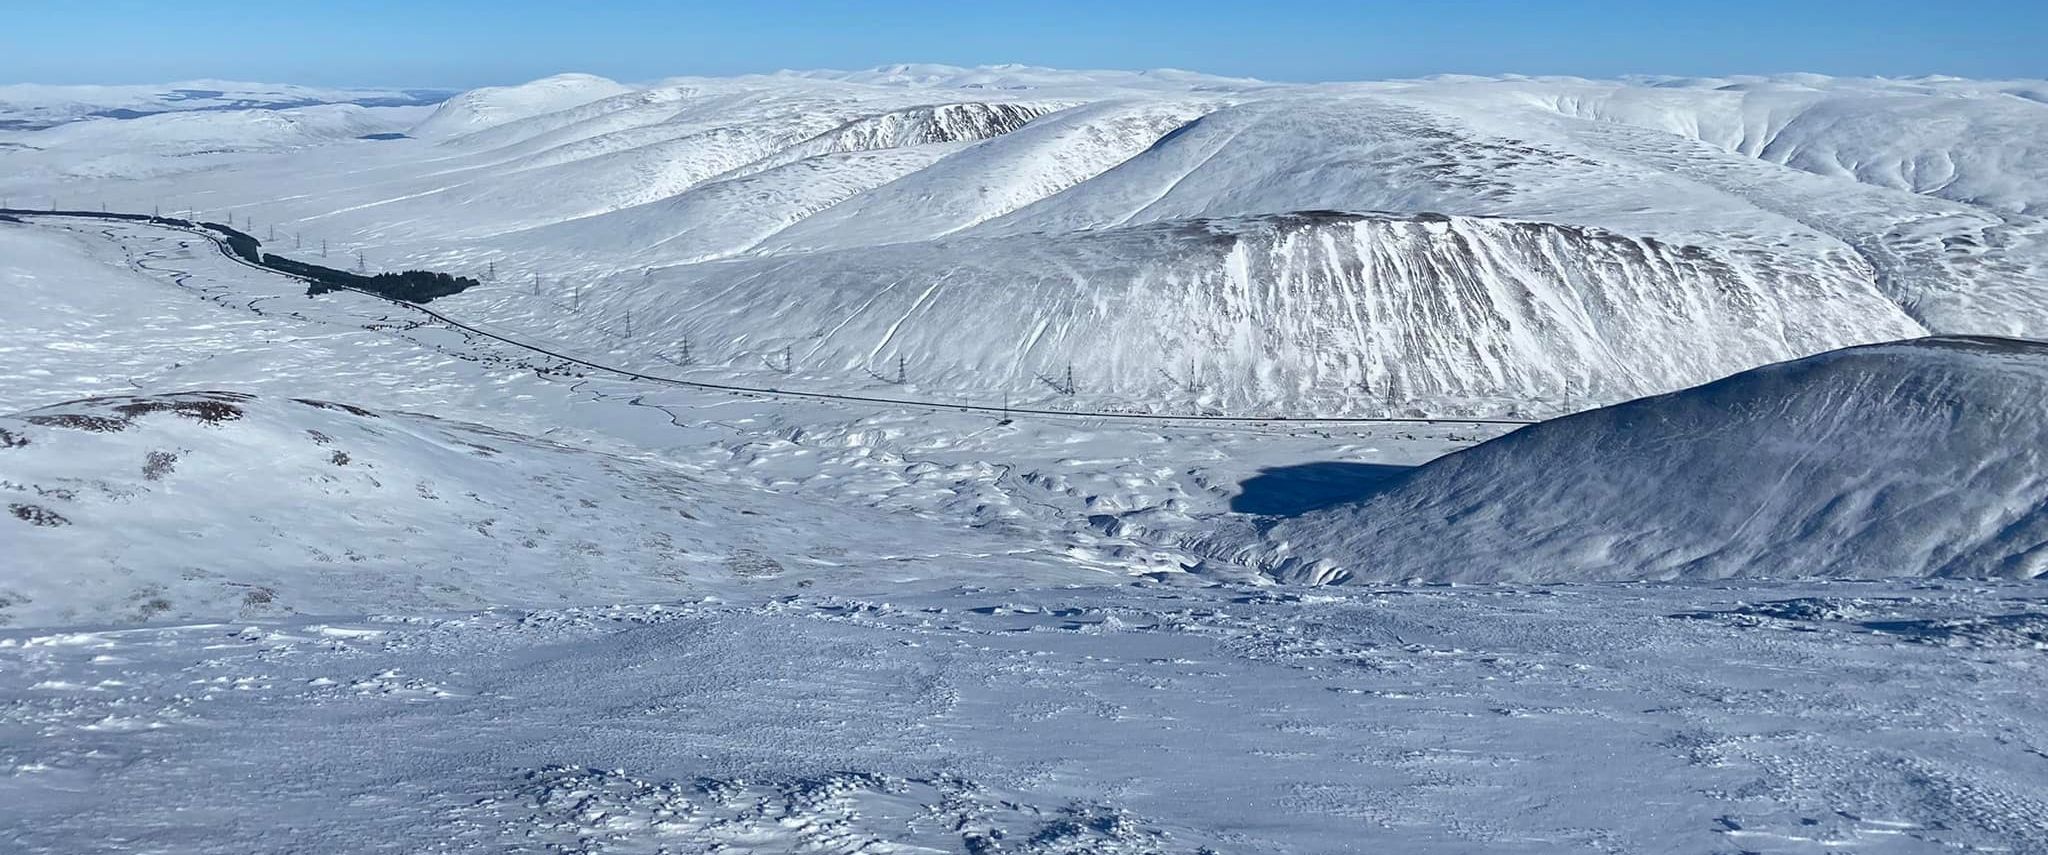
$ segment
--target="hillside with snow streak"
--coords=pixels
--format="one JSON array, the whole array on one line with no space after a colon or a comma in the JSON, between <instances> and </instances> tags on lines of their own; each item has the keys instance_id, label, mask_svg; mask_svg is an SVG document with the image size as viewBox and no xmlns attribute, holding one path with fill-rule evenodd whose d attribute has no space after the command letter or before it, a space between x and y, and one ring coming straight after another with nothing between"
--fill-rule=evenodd
<instances>
[{"instance_id":1,"label":"hillside with snow streak","mask_svg":"<svg viewBox=\"0 0 2048 855\"><path fill-rule=\"evenodd\" d=\"M1639 396L1842 345L1923 335L1922 328L1859 275L1854 255L1774 260L1578 227L1484 218L1309 212L1291 215L1174 221L1048 236L969 237L661 269L635 287L592 288L584 308L661 331L666 337L620 340L614 346L655 366L678 338L690 340L695 360L753 372L786 358L807 375L891 378L900 369L918 389L1005 392L1021 398L1072 382L1072 397L1115 406L1216 413L1513 410L1518 402ZM542 312L517 320L516 326L556 339L575 337L577 318ZM481 291L453 304L492 299Z\"/></svg>"},{"instance_id":2,"label":"hillside with snow streak","mask_svg":"<svg viewBox=\"0 0 2048 855\"><path fill-rule=\"evenodd\" d=\"M2048 344L1991 338L1950 337L1859 347L1750 371L1715 383L1541 423L1419 467L1387 483L1359 486L1356 501L1278 521L1259 533L1239 528L1210 535L1211 555L1256 566L1283 580L1324 584L1410 579L1469 582L1539 582L1729 578L2038 577L2048 572L2048 439L2041 416L2048 407Z\"/></svg>"}]
</instances>

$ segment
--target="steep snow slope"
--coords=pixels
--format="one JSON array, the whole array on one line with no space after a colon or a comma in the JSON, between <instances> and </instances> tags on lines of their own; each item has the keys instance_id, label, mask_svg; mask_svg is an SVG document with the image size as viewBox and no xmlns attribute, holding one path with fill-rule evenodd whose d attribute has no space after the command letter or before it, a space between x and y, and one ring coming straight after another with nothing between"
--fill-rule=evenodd
<instances>
[{"instance_id":1,"label":"steep snow slope","mask_svg":"<svg viewBox=\"0 0 2048 855\"><path fill-rule=\"evenodd\" d=\"M759 121L733 126L728 113L674 137L621 144L626 131L588 138L500 165L506 171L448 191L446 201L495 214L475 218L488 228L517 214L516 227L542 226L675 198L717 177L738 177L823 155L985 139L1020 127L1048 108L1024 104L949 104L853 116L810 106L769 102L755 104ZM723 212L709 212L712 216L672 225L699 225ZM673 119L661 127L679 131L687 125ZM742 216L755 206L743 203L732 207Z\"/></svg>"},{"instance_id":2,"label":"steep snow slope","mask_svg":"<svg viewBox=\"0 0 2048 855\"><path fill-rule=\"evenodd\" d=\"M1779 223L1758 222L1764 229L1719 227L1737 238L1761 236L1782 242L1787 220L1848 247L1870 263L1876 283L1924 324L1938 331L2048 337L2048 311L2038 290L2048 273L2048 220L2007 209L2031 206L2042 162L2030 152L2048 128L2048 113L2001 92L1906 93L1885 86L1876 98L1852 80L1817 97L1809 87L1787 92L1783 85L1742 87L1744 94L1819 99L1791 117L1829 114L1836 120L1796 125L1803 147L1865 152L1885 149L1920 162L1947 161L1970 173L1969 184L2005 188L2004 202L1952 191L1964 183L1921 189L1833 167L1784 168L1763 157L1764 149L1794 135L1793 124L1779 132L1766 130L1787 117L1767 114L1745 133L1772 143L1684 141L1715 134L1677 134L1650 121L1658 112L1641 115L1644 125L1561 116L1552 122L1524 114L1518 121L1543 128L1572 146L1602 152L1604 157L1663 172L1772 215ZM1432 98L1480 123L1500 123L1499 99L1508 83L1428 92ZM1718 90L1687 95L1693 113L1677 112L1678 122L1696 128L1716 124L1712 108L1730 93ZM1577 90L1553 83L1545 92L1552 99ZM1970 133L1954 133L1957 117L1971 117ZM1757 158L1745 155L1740 146L1759 145ZM1947 113L1949 118L1918 116L1918 111ZM1888 154L1856 154L1882 161ZM1525 126L1499 126L1500 133ZM1597 89L1580 81L1574 88Z\"/></svg>"},{"instance_id":3,"label":"steep snow slope","mask_svg":"<svg viewBox=\"0 0 2048 855\"><path fill-rule=\"evenodd\" d=\"M971 142L989 139L1018 130L1034 119L1057 108L1059 104L968 102L922 106L857 118L839 127L783 151L759 165L764 168L818 155L897 148L940 143Z\"/></svg>"},{"instance_id":4,"label":"steep snow slope","mask_svg":"<svg viewBox=\"0 0 2048 855\"><path fill-rule=\"evenodd\" d=\"M2048 344L1959 336L1859 347L1758 369L1709 385L1546 422L1427 464L1349 504L1279 521L1264 532L1231 545L1243 533L1215 535L1219 553L1264 567L1282 579L1329 584L1405 578L1464 581L1540 581L1752 577L2036 577L2048 572L2048 440L2041 416L2048 403Z\"/></svg>"},{"instance_id":5,"label":"steep snow slope","mask_svg":"<svg viewBox=\"0 0 2048 855\"><path fill-rule=\"evenodd\" d=\"M898 358L918 388L1032 396L1071 376L1083 400L1167 411L1384 411L1424 402L1435 408L1513 409L1520 402L1633 396L1696 383L1748 367L1846 344L1914 336L1925 332L1858 275L1852 255L1799 264L1572 227L1507 220L1321 212L1297 215L1158 223L1077 233L956 239L662 269L639 288L598 287L585 296L585 312L659 331L611 345L649 358L687 336L697 360L757 369L785 347L805 372L894 377ZM515 323L557 339L577 337L577 317L541 310ZM510 303L506 293L474 292L448 304ZM762 335L761 317L774 318L773 335Z\"/></svg>"},{"instance_id":6,"label":"steep snow slope","mask_svg":"<svg viewBox=\"0 0 2048 855\"><path fill-rule=\"evenodd\" d=\"M574 246L585 252L605 255L618 260L633 259L646 266L696 262L741 255L807 217L861 193L923 169L963 148L959 143L936 143L819 154L762 169L766 161L702 183L675 195L641 205L510 233L491 243L491 248L506 255L524 256L535 246Z\"/></svg>"},{"instance_id":7,"label":"steep snow slope","mask_svg":"<svg viewBox=\"0 0 2048 855\"><path fill-rule=\"evenodd\" d=\"M875 514L692 477L661 462L592 451L432 416L374 411L326 401L212 391L83 399L0 418L0 510L0 624L66 624L465 607L497 603L591 603L674 599L736 585L804 585L823 577L850 589L918 575L907 561L964 547L978 556L972 567L946 561L949 575L1018 572L1031 577L975 532ZM882 535L849 541L851 530Z\"/></svg>"},{"instance_id":8,"label":"steep snow slope","mask_svg":"<svg viewBox=\"0 0 2048 855\"><path fill-rule=\"evenodd\" d=\"M1379 92L1338 90L1262 98L1214 111L1095 180L981 227L990 232L1047 231L1188 217L1332 208L1461 213L1595 226L1638 236L1783 257L1862 255L1869 278L1922 322L1942 331L2048 336L2048 310L2037 289L2048 275L2048 244L2040 218L1775 165L1661 130L1571 117L1528 105L1527 84L1421 84ZM2048 110L2041 124L1971 144L2023 160L2034 137L2048 132ZM1989 154L1972 162L2016 188L2028 186L2027 168L2009 173Z\"/></svg>"},{"instance_id":9,"label":"steep snow slope","mask_svg":"<svg viewBox=\"0 0 2048 855\"><path fill-rule=\"evenodd\" d=\"M1134 155L1208 108L1204 102L1171 99L1136 102L1116 100L1065 110L932 165L928 168L820 212L763 244L763 251L778 252L859 246L936 238L984 222L1079 185Z\"/></svg>"}]
</instances>

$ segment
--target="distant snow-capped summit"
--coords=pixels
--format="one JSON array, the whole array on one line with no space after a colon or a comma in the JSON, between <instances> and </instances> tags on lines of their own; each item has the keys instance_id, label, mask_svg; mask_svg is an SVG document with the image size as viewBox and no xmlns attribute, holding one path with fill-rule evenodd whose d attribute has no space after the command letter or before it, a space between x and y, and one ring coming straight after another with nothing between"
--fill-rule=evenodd
<instances>
[{"instance_id":1,"label":"distant snow-capped summit","mask_svg":"<svg viewBox=\"0 0 2048 855\"><path fill-rule=\"evenodd\" d=\"M632 87L590 74L566 73L511 86L489 87L471 90L449 99L431 116L412 130L415 135L430 138L454 136L517 120L565 109L633 91Z\"/></svg>"}]
</instances>

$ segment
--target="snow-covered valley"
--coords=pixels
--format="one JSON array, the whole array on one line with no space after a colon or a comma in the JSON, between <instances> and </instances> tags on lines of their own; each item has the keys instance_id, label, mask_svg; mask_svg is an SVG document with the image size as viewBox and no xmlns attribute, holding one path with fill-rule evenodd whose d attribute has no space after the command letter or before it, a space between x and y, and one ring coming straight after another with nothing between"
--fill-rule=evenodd
<instances>
[{"instance_id":1,"label":"snow-covered valley","mask_svg":"<svg viewBox=\"0 0 2048 855\"><path fill-rule=\"evenodd\" d=\"M577 74L405 106L356 90L242 106L129 89L0 104L0 273L0 843L42 852L2048 852L2048 603L2041 415L2048 403L2048 319L2043 83L1974 81L1444 79L1303 86L1193 75L915 67L628 84ZM52 205L227 221L281 255L340 268L446 270L484 281L422 307L309 284L233 256L218 228L35 213Z\"/></svg>"}]
</instances>

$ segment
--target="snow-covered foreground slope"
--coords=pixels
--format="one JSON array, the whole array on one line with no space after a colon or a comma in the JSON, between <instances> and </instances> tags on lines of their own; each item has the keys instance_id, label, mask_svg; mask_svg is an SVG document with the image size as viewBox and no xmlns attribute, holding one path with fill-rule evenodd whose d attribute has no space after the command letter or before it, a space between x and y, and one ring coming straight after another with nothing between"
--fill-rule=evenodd
<instances>
[{"instance_id":1,"label":"snow-covered foreground slope","mask_svg":"<svg viewBox=\"0 0 2048 855\"><path fill-rule=\"evenodd\" d=\"M1776 578L1924 576L2032 578L2048 571L2048 344L1988 338L1934 338L1844 350L1748 372L1705 386L1537 424L1374 485L1361 485L1357 501L1279 521L1257 535L1216 534L1217 552L1292 581L1341 584L1416 577L1446 581L1540 581L1747 577Z\"/></svg>"},{"instance_id":2,"label":"snow-covered foreground slope","mask_svg":"<svg viewBox=\"0 0 2048 855\"><path fill-rule=\"evenodd\" d=\"M2041 690L2048 607L2038 586L1865 583L1804 587L1580 587L1347 590L1315 595L1236 588L965 589L877 598L822 593L657 605L294 619L113 630L0 630L0 846L19 853L245 852L930 853L1049 855L1650 852L1893 853L2048 852L2048 806L2042 795L2048 702Z\"/></svg>"},{"instance_id":3,"label":"snow-covered foreground slope","mask_svg":"<svg viewBox=\"0 0 2048 855\"><path fill-rule=\"evenodd\" d=\"M125 210L196 210L249 222L274 244L325 247L379 269L421 266L492 277L494 287L461 298L476 313L580 347L664 354L689 337L702 370L744 376L770 359L813 389L859 387L903 357L930 398L988 401L1011 397L1167 412L1370 414L1392 411L1549 413L1683 387L1740 369L1860 343L1932 333L2048 337L2043 83L1812 78L1602 81L1514 78L1282 85L1181 73L1134 74L909 66L862 72L673 79L637 88L578 74L464 94L412 129L415 139L266 142L275 133L220 113L192 114L212 135L253 140L196 158L173 144L158 154L95 158L89 146L54 144L95 124L10 135L0 149L0 193L26 206L83 195ZM1078 389L1066 397L1037 380L1072 363ZM1444 230L1366 224L1451 217Z\"/></svg>"},{"instance_id":4,"label":"snow-covered foreground slope","mask_svg":"<svg viewBox=\"0 0 2048 855\"><path fill-rule=\"evenodd\" d=\"M578 603L662 600L761 581L806 587L824 578L846 590L888 579L1012 575L1086 577L1005 557L991 539L930 524L805 502L761 490L705 481L656 460L607 454L427 415L383 412L311 398L273 399L222 391L88 398L0 418L0 503L6 510L0 548L0 625L49 625L456 607L500 603ZM850 540L849 530L877 535Z\"/></svg>"}]
</instances>

